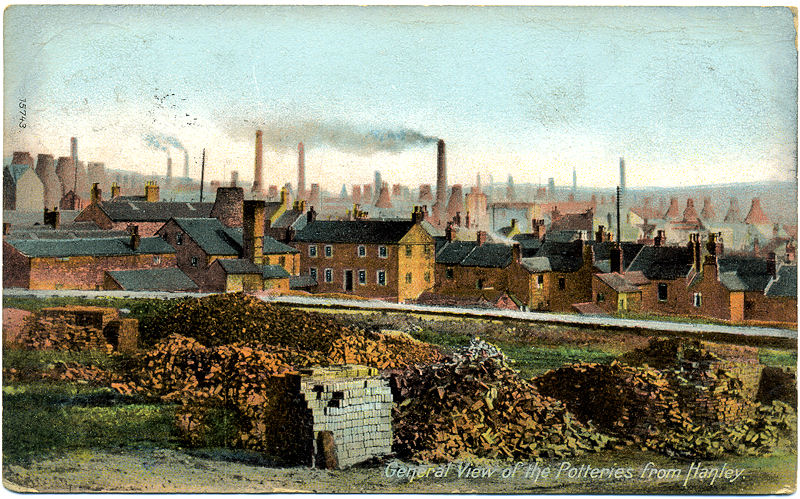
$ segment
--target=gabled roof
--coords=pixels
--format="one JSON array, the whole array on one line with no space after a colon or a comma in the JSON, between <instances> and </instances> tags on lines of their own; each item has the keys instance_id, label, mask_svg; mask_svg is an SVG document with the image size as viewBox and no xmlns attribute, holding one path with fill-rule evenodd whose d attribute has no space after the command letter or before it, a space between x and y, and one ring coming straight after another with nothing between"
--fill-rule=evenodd
<instances>
[{"instance_id":1,"label":"gabled roof","mask_svg":"<svg viewBox=\"0 0 800 499\"><path fill-rule=\"evenodd\" d=\"M96 204L113 222L165 222L171 218L209 218L214 203L182 202L168 202L164 201L156 202L127 200L123 201L103 202Z\"/></svg>"},{"instance_id":2,"label":"gabled roof","mask_svg":"<svg viewBox=\"0 0 800 499\"><path fill-rule=\"evenodd\" d=\"M295 240L299 242L305 242L367 244L396 244L410 231L414 224L411 220L406 221L396 220L356 220L352 221L315 221L308 224L296 233Z\"/></svg>"},{"instance_id":3,"label":"gabled roof","mask_svg":"<svg viewBox=\"0 0 800 499\"><path fill-rule=\"evenodd\" d=\"M225 272L225 273L230 275L253 274L261 274L261 269L251 261L247 259L218 259L217 261Z\"/></svg>"},{"instance_id":4,"label":"gabled roof","mask_svg":"<svg viewBox=\"0 0 800 499\"><path fill-rule=\"evenodd\" d=\"M614 242L602 242L598 243L594 241L588 241L586 242L592 246L596 263L610 259L610 250L618 243ZM621 245L623 256L623 268L627 268L645 245L640 243L628 242L622 242Z\"/></svg>"},{"instance_id":5,"label":"gabled roof","mask_svg":"<svg viewBox=\"0 0 800 499\"><path fill-rule=\"evenodd\" d=\"M641 271L646 278L652 280L673 280L687 276L692 267L692 261L688 248L680 246L644 246L625 271Z\"/></svg>"},{"instance_id":6,"label":"gabled roof","mask_svg":"<svg viewBox=\"0 0 800 499\"><path fill-rule=\"evenodd\" d=\"M545 257L532 257L530 258L522 258L522 266L531 273L541 273L548 272L552 271L549 258Z\"/></svg>"},{"instance_id":7,"label":"gabled roof","mask_svg":"<svg viewBox=\"0 0 800 499\"><path fill-rule=\"evenodd\" d=\"M578 239L582 236L583 231L569 230L560 230L556 231L552 231L547 233L544 239L549 242L564 243L568 243L574 241Z\"/></svg>"},{"instance_id":8,"label":"gabled roof","mask_svg":"<svg viewBox=\"0 0 800 499\"><path fill-rule=\"evenodd\" d=\"M238 230L224 226L217 218L173 218L174 222L208 255L223 256L237 256L241 254L242 248L242 234L241 229Z\"/></svg>"},{"instance_id":9,"label":"gabled roof","mask_svg":"<svg viewBox=\"0 0 800 499\"><path fill-rule=\"evenodd\" d=\"M317 285L318 284L316 280L310 276L306 275L299 275L297 276L290 276L289 281L290 289L300 289L309 288Z\"/></svg>"},{"instance_id":10,"label":"gabled roof","mask_svg":"<svg viewBox=\"0 0 800 499\"><path fill-rule=\"evenodd\" d=\"M478 244L474 241L453 241L449 243L445 240L441 249L437 252L435 261L440 264L449 265L458 265L474 248Z\"/></svg>"},{"instance_id":11,"label":"gabled roof","mask_svg":"<svg viewBox=\"0 0 800 499\"><path fill-rule=\"evenodd\" d=\"M560 218L552 222L550 229L551 231L570 230L591 232L593 228L593 223L594 215L593 211L588 211L585 213L569 213L564 215Z\"/></svg>"},{"instance_id":12,"label":"gabled roof","mask_svg":"<svg viewBox=\"0 0 800 499\"><path fill-rule=\"evenodd\" d=\"M275 222L271 224L271 228L287 228L291 226L298 230L297 223L298 221L306 219L306 215L303 211L292 209L288 209L281 214Z\"/></svg>"},{"instance_id":13,"label":"gabled roof","mask_svg":"<svg viewBox=\"0 0 800 499\"><path fill-rule=\"evenodd\" d=\"M764 259L753 257L730 256L718 259L718 265L720 280L730 291L764 291L772 276L767 272L767 263Z\"/></svg>"},{"instance_id":14,"label":"gabled roof","mask_svg":"<svg viewBox=\"0 0 800 499\"><path fill-rule=\"evenodd\" d=\"M766 296L781 297L788 297L797 298L797 265L787 265L783 264L778 268L776 278L770 282L765 290Z\"/></svg>"},{"instance_id":15,"label":"gabled roof","mask_svg":"<svg viewBox=\"0 0 800 499\"><path fill-rule=\"evenodd\" d=\"M130 245L130 238L102 238L46 240L39 239L19 240L7 240L7 242L21 253L29 257L60 257L83 256L121 256L147 254L175 254L175 249L159 237L151 237L141 238L139 248L134 251Z\"/></svg>"},{"instance_id":16,"label":"gabled roof","mask_svg":"<svg viewBox=\"0 0 800 499\"><path fill-rule=\"evenodd\" d=\"M461 266L500 268L504 268L510 264L512 260L512 246L504 244L490 243L485 243L479 246L476 243L474 248L461 262Z\"/></svg>"},{"instance_id":17,"label":"gabled roof","mask_svg":"<svg viewBox=\"0 0 800 499\"><path fill-rule=\"evenodd\" d=\"M74 230L70 229L46 230L38 230L31 228L25 229L12 230L8 236L16 240L27 239L76 239L99 238L116 238L125 237L128 235L127 231L121 230Z\"/></svg>"},{"instance_id":18,"label":"gabled roof","mask_svg":"<svg viewBox=\"0 0 800 499\"><path fill-rule=\"evenodd\" d=\"M524 258L535 256L535 253L541 248L543 241L532 234L526 233L521 233L513 237L513 240L521 244L522 256Z\"/></svg>"},{"instance_id":19,"label":"gabled roof","mask_svg":"<svg viewBox=\"0 0 800 499\"><path fill-rule=\"evenodd\" d=\"M171 267L169 268L106 271L124 290L135 291L193 291L198 289L197 284L178 268Z\"/></svg>"},{"instance_id":20,"label":"gabled roof","mask_svg":"<svg viewBox=\"0 0 800 499\"><path fill-rule=\"evenodd\" d=\"M581 268L583 264L583 247L582 243L575 241L567 243L557 242L546 240L539 250L536 254L537 257L545 257L549 259L551 269L556 272L574 272Z\"/></svg>"},{"instance_id":21,"label":"gabled roof","mask_svg":"<svg viewBox=\"0 0 800 499\"><path fill-rule=\"evenodd\" d=\"M285 278L289 278L290 274L280 265L262 265L262 278L266 279Z\"/></svg>"},{"instance_id":22,"label":"gabled roof","mask_svg":"<svg viewBox=\"0 0 800 499\"><path fill-rule=\"evenodd\" d=\"M598 279L619 293L631 293L641 291L638 287L626 279L626 276L616 273L603 273L595 275Z\"/></svg>"}]
</instances>

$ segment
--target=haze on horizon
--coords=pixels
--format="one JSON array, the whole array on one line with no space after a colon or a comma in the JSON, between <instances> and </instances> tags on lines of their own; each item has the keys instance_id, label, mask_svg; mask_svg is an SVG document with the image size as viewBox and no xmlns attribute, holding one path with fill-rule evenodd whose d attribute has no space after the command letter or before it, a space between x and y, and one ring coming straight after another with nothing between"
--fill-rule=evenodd
<instances>
[{"instance_id":1,"label":"haze on horizon","mask_svg":"<svg viewBox=\"0 0 800 499\"><path fill-rule=\"evenodd\" d=\"M337 193L342 184L371 183L375 169L388 181L414 186L435 181L436 137L447 141L448 182L473 185L476 173L499 182L513 174L515 182L571 184L573 167L577 170L579 185L606 188L616 186L619 156L625 156L628 187L679 186L766 180L797 181L797 57L792 11L779 7L336 7L302 6L15 6L4 11L4 157L16 150L67 156L70 136L79 137L79 158L117 168L164 175L167 154L146 137L172 138L188 150L192 176L199 177L200 150L207 148L207 179L227 180L235 167L243 184L252 182L255 129L264 129L266 183L296 183L297 141L306 143L306 181ZM28 107L27 128L19 128L18 100L25 98ZM183 173L183 151L169 146L177 174Z\"/></svg>"}]
</instances>

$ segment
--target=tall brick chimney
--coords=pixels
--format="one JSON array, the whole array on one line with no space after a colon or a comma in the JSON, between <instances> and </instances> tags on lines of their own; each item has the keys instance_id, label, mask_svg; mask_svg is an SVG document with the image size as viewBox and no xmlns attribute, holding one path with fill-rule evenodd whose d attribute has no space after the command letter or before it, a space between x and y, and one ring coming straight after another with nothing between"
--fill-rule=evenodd
<instances>
[{"instance_id":1,"label":"tall brick chimney","mask_svg":"<svg viewBox=\"0 0 800 499\"><path fill-rule=\"evenodd\" d=\"M254 180L251 192L262 193L263 191L263 174L262 153L263 155L262 138L263 134L261 130L256 130L255 151Z\"/></svg>"},{"instance_id":2,"label":"tall brick chimney","mask_svg":"<svg viewBox=\"0 0 800 499\"><path fill-rule=\"evenodd\" d=\"M297 199L305 199L305 173L304 150L304 145L302 141L298 145L298 184Z\"/></svg>"},{"instance_id":3,"label":"tall brick chimney","mask_svg":"<svg viewBox=\"0 0 800 499\"><path fill-rule=\"evenodd\" d=\"M261 265L264 259L263 252L263 244L265 224L265 203L261 200L245 200L243 204L243 239L242 258L247 259L257 265Z\"/></svg>"},{"instance_id":4,"label":"tall brick chimney","mask_svg":"<svg viewBox=\"0 0 800 499\"><path fill-rule=\"evenodd\" d=\"M436 203L440 212L444 210L447 202L447 180L446 165L445 144L444 140L440 139L437 144L437 175L436 198Z\"/></svg>"},{"instance_id":5,"label":"tall brick chimney","mask_svg":"<svg viewBox=\"0 0 800 499\"><path fill-rule=\"evenodd\" d=\"M160 199L159 192L159 188L158 184L154 181L147 181L145 184L145 198L146 202L158 202Z\"/></svg>"},{"instance_id":6,"label":"tall brick chimney","mask_svg":"<svg viewBox=\"0 0 800 499\"><path fill-rule=\"evenodd\" d=\"M167 171L166 176L169 181L173 178L172 161L170 156L168 156L167 159Z\"/></svg>"}]
</instances>

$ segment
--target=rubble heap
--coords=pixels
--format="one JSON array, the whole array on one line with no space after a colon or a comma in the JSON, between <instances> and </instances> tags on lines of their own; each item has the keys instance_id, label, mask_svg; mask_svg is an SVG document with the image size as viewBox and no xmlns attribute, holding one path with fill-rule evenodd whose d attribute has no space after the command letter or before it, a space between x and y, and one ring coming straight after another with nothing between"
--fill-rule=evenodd
<instances>
[{"instance_id":1,"label":"rubble heap","mask_svg":"<svg viewBox=\"0 0 800 499\"><path fill-rule=\"evenodd\" d=\"M412 368L392 376L392 385L396 403L393 420L395 432L394 450L401 456L423 461L444 461L477 457L519 459L562 457L604 448L609 445L610 439L574 419L562 402L538 393L537 389L508 366L505 358L497 348L476 338L469 346L455 354L452 360L442 363Z\"/></svg>"}]
</instances>

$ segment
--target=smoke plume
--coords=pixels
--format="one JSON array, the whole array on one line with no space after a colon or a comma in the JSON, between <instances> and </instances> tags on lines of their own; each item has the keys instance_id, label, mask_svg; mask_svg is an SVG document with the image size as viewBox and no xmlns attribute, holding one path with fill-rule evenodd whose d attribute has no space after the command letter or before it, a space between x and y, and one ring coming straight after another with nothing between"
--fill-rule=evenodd
<instances>
[{"instance_id":1,"label":"smoke plume","mask_svg":"<svg viewBox=\"0 0 800 499\"><path fill-rule=\"evenodd\" d=\"M359 129L350 125L335 123L327 123L312 121L299 121L288 124L260 123L255 120L244 120L246 125L230 123L229 128L233 137L239 139L250 139L256 129L263 131L262 141L265 146L288 150L296 148L298 142L302 142L307 146L326 146L361 155L369 155L379 152L400 152L407 149L436 143L439 138L408 129Z\"/></svg>"}]
</instances>

